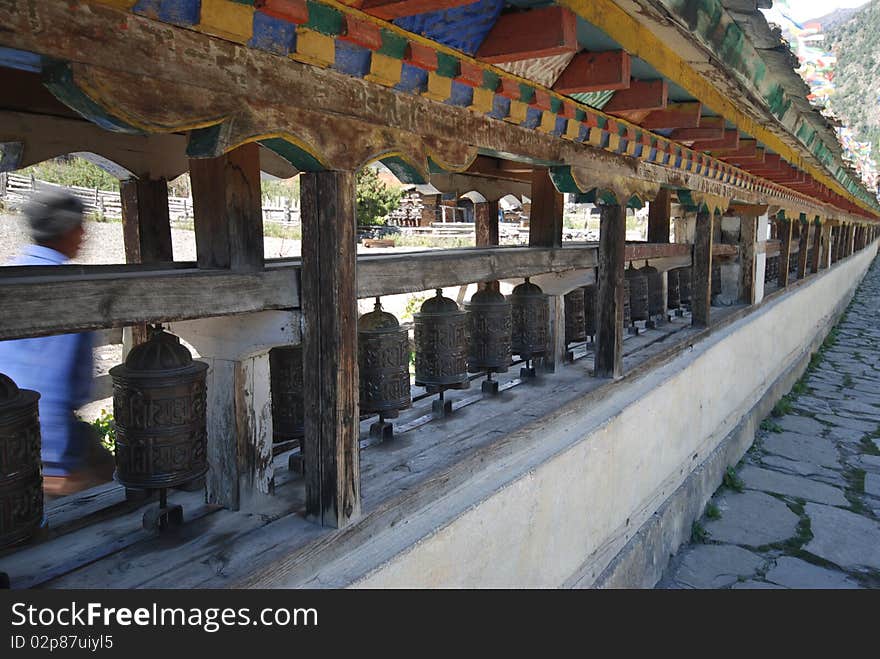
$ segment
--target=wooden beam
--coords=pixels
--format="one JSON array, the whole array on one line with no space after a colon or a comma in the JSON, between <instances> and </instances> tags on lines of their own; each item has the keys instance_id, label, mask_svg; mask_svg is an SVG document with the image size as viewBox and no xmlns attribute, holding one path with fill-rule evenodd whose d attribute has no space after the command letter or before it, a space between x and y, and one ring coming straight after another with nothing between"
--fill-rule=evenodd
<instances>
[{"instance_id":1,"label":"wooden beam","mask_svg":"<svg viewBox=\"0 0 880 659\"><path fill-rule=\"evenodd\" d=\"M537 167L533 171L531 202L529 245L533 247L561 247L562 243L563 215L563 194L558 192L550 178L548 169Z\"/></svg>"},{"instance_id":2,"label":"wooden beam","mask_svg":"<svg viewBox=\"0 0 880 659\"><path fill-rule=\"evenodd\" d=\"M710 151L714 156L726 161L734 161L743 158L752 158L756 156L757 152L757 141L749 139L739 139L737 147L726 147L714 146Z\"/></svg>"},{"instance_id":3,"label":"wooden beam","mask_svg":"<svg viewBox=\"0 0 880 659\"><path fill-rule=\"evenodd\" d=\"M725 136L725 121L723 117L705 117L701 116L699 119L699 125L695 128L677 128L670 133L670 139L681 142L690 142L705 141L711 143L719 143Z\"/></svg>"},{"instance_id":4,"label":"wooden beam","mask_svg":"<svg viewBox=\"0 0 880 659\"><path fill-rule=\"evenodd\" d=\"M712 212L708 210L701 210L696 214L692 279L692 325L696 327L708 327L710 323L712 256L713 228L714 217Z\"/></svg>"},{"instance_id":5,"label":"wooden beam","mask_svg":"<svg viewBox=\"0 0 880 659\"><path fill-rule=\"evenodd\" d=\"M626 234L625 211L620 204L600 206L600 237L598 257L598 275L596 303L596 343L594 373L596 377L611 378L620 378L623 374L623 363L622 358L623 336L624 280Z\"/></svg>"},{"instance_id":6,"label":"wooden beam","mask_svg":"<svg viewBox=\"0 0 880 659\"><path fill-rule=\"evenodd\" d=\"M704 141L695 141L691 144L691 148L697 151L706 151L714 154L719 150L725 151L730 150L738 150L740 145L740 139L739 130L735 129L724 129L722 138L718 140Z\"/></svg>"},{"instance_id":7,"label":"wooden beam","mask_svg":"<svg viewBox=\"0 0 880 659\"><path fill-rule=\"evenodd\" d=\"M781 241L779 260L779 267L778 284L780 288L787 287L789 280L789 274L791 251L793 225L792 221L786 218L777 219L778 235Z\"/></svg>"},{"instance_id":8,"label":"wooden beam","mask_svg":"<svg viewBox=\"0 0 880 659\"><path fill-rule=\"evenodd\" d=\"M498 211L499 205L497 200L474 204L475 218L475 243L477 247L482 247L497 246L499 243L499 224Z\"/></svg>"},{"instance_id":9,"label":"wooden beam","mask_svg":"<svg viewBox=\"0 0 880 659\"><path fill-rule=\"evenodd\" d=\"M126 263L133 264L167 262L173 261L172 238L168 205L168 194L167 183L163 177L159 179L133 179L120 182L120 192L122 212L123 235ZM132 326L132 345L139 345L147 340L146 324Z\"/></svg>"},{"instance_id":10,"label":"wooden beam","mask_svg":"<svg viewBox=\"0 0 880 659\"><path fill-rule=\"evenodd\" d=\"M668 86L666 80L659 80L645 81L633 80L628 88L616 91L610 101L604 106L603 111L610 114L618 114L629 118L631 113L650 113L654 111L661 111L667 107Z\"/></svg>"},{"instance_id":11,"label":"wooden beam","mask_svg":"<svg viewBox=\"0 0 880 659\"><path fill-rule=\"evenodd\" d=\"M357 325L355 178L352 172L320 172L304 174L301 184L302 240L302 311L303 315L304 429L303 451L305 455L306 515L322 525L337 528L345 527L360 516L360 498Z\"/></svg>"},{"instance_id":12,"label":"wooden beam","mask_svg":"<svg viewBox=\"0 0 880 659\"><path fill-rule=\"evenodd\" d=\"M577 37L576 16L569 10L555 5L543 8L503 14L498 18L477 51L476 57L483 61L493 63L504 63L545 57L576 52L579 48Z\"/></svg>"},{"instance_id":13,"label":"wooden beam","mask_svg":"<svg viewBox=\"0 0 880 659\"><path fill-rule=\"evenodd\" d=\"M671 203L672 191L667 188L661 188L654 200L649 202L649 209L647 233L647 242L652 243L669 243L671 212Z\"/></svg>"},{"instance_id":14,"label":"wooden beam","mask_svg":"<svg viewBox=\"0 0 880 659\"><path fill-rule=\"evenodd\" d=\"M631 82L630 78L631 62L629 54L622 50L597 52L581 52L576 55L553 85L554 90L565 95L597 91L629 89Z\"/></svg>"},{"instance_id":15,"label":"wooden beam","mask_svg":"<svg viewBox=\"0 0 880 659\"><path fill-rule=\"evenodd\" d=\"M344 4L360 8L366 13L389 21L399 18L447 9L470 5L478 0L355 0L355 2L348 2Z\"/></svg>"},{"instance_id":16,"label":"wooden beam","mask_svg":"<svg viewBox=\"0 0 880 659\"><path fill-rule=\"evenodd\" d=\"M671 103L664 109L651 112L640 124L643 128L652 129L687 128L696 128L699 124L702 107L699 102L687 102L683 103Z\"/></svg>"},{"instance_id":17,"label":"wooden beam","mask_svg":"<svg viewBox=\"0 0 880 659\"><path fill-rule=\"evenodd\" d=\"M818 272L820 268L824 228L822 224L811 223L813 234L813 249L810 267L810 271L814 274Z\"/></svg>"},{"instance_id":18,"label":"wooden beam","mask_svg":"<svg viewBox=\"0 0 880 659\"><path fill-rule=\"evenodd\" d=\"M496 158L481 155L476 157L465 173L494 178L523 182L531 184L532 176L531 167L524 167L519 163L510 163L507 161ZM519 165L519 167L510 168L515 165Z\"/></svg>"},{"instance_id":19,"label":"wooden beam","mask_svg":"<svg viewBox=\"0 0 880 659\"><path fill-rule=\"evenodd\" d=\"M809 245L810 223L804 221L799 224L799 245L797 267L797 279L803 279L807 273L807 261Z\"/></svg>"},{"instance_id":20,"label":"wooden beam","mask_svg":"<svg viewBox=\"0 0 880 659\"><path fill-rule=\"evenodd\" d=\"M239 272L260 270L263 266L263 234L259 158L259 146L254 141L243 145L217 158L190 160L190 174L193 198L194 225L198 265L203 268L227 268Z\"/></svg>"}]
</instances>

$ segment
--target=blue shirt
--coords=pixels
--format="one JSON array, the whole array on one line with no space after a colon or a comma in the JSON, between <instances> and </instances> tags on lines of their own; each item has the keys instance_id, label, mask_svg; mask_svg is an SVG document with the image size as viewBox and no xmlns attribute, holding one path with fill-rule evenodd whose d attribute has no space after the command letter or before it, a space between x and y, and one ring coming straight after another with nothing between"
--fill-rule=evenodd
<instances>
[{"instance_id":1,"label":"blue shirt","mask_svg":"<svg viewBox=\"0 0 880 659\"><path fill-rule=\"evenodd\" d=\"M62 476L82 466L86 456L85 438L76 429L73 411L89 401L92 380L93 356L93 335L89 332L4 341L0 341L0 371L10 377L20 388L36 390L40 393L39 410L42 441L43 474L50 476ZM44 246L30 244L21 256L7 265L60 265L69 261L65 255Z\"/></svg>"}]
</instances>

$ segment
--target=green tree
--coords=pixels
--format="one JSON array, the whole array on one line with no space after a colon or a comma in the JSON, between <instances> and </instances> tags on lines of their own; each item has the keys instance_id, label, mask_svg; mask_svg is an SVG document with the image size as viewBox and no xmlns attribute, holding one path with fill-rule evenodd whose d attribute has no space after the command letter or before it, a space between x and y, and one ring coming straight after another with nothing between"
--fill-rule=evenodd
<instances>
[{"instance_id":1,"label":"green tree","mask_svg":"<svg viewBox=\"0 0 880 659\"><path fill-rule=\"evenodd\" d=\"M356 180L357 210L358 225L381 225L386 223L388 215L399 206L402 195L402 191L391 188L380 179L376 170L370 167L366 167L358 172Z\"/></svg>"}]
</instances>

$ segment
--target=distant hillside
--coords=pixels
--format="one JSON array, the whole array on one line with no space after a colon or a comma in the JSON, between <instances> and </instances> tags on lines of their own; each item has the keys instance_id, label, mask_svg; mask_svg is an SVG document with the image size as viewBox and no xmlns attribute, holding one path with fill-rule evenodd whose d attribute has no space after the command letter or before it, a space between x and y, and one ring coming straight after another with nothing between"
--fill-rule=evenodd
<instances>
[{"instance_id":1,"label":"distant hillside","mask_svg":"<svg viewBox=\"0 0 880 659\"><path fill-rule=\"evenodd\" d=\"M830 13L817 18L810 19L801 23L803 25L814 23L818 23L822 26L823 30L828 31L833 29L837 26L847 21L855 15L861 9L857 7L855 8L845 8L837 9Z\"/></svg>"},{"instance_id":2,"label":"distant hillside","mask_svg":"<svg viewBox=\"0 0 880 659\"><path fill-rule=\"evenodd\" d=\"M880 0L873 0L869 4L855 11L850 17L829 30L825 25L826 45L838 56L834 80L836 90L830 105L837 115L856 132L858 139L872 142L876 154L880 148ZM850 10L839 10L830 17Z\"/></svg>"}]
</instances>

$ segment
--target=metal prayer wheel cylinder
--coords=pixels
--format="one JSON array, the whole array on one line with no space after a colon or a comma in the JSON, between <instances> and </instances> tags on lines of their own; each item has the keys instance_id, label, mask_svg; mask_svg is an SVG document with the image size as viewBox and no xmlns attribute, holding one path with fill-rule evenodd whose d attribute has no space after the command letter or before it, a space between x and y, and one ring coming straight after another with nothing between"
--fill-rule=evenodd
<instances>
[{"instance_id":1,"label":"metal prayer wheel cylinder","mask_svg":"<svg viewBox=\"0 0 880 659\"><path fill-rule=\"evenodd\" d=\"M647 278L644 273L634 267L631 263L624 276L630 285L630 310L632 321L645 321L649 319L648 295L648 283Z\"/></svg>"},{"instance_id":2,"label":"metal prayer wheel cylinder","mask_svg":"<svg viewBox=\"0 0 880 659\"><path fill-rule=\"evenodd\" d=\"M360 409L362 413L378 413L388 416L396 416L397 411L411 407L409 365L410 348L407 329L401 327L395 316L382 310L378 298L374 310L358 318L358 348Z\"/></svg>"},{"instance_id":3,"label":"metal prayer wheel cylinder","mask_svg":"<svg viewBox=\"0 0 880 659\"><path fill-rule=\"evenodd\" d=\"M512 323L512 313L511 304L501 293L490 288L484 288L473 295L466 306L469 341L468 356L468 371L473 372L489 371L494 372L506 372L511 363Z\"/></svg>"},{"instance_id":4,"label":"metal prayer wheel cylinder","mask_svg":"<svg viewBox=\"0 0 880 659\"><path fill-rule=\"evenodd\" d=\"M515 287L508 299L511 305L512 330L511 343L511 351L526 360L546 355L548 336L549 310L549 300L540 287L530 282L527 277L525 282Z\"/></svg>"},{"instance_id":5,"label":"metal prayer wheel cylinder","mask_svg":"<svg viewBox=\"0 0 880 659\"><path fill-rule=\"evenodd\" d=\"M270 366L270 386L272 406L273 440L277 442L300 439L304 436L303 351L302 344L275 347L269 352Z\"/></svg>"},{"instance_id":6,"label":"metal prayer wheel cylinder","mask_svg":"<svg viewBox=\"0 0 880 659\"><path fill-rule=\"evenodd\" d=\"M414 314L414 334L416 351L415 364L415 384L433 390L441 390L451 388L464 389L470 387L467 371L468 334L467 329L467 314L459 308L455 301L443 296L441 289L437 289L437 295L424 302L419 312Z\"/></svg>"},{"instance_id":7,"label":"metal prayer wheel cylinder","mask_svg":"<svg viewBox=\"0 0 880 659\"><path fill-rule=\"evenodd\" d=\"M597 285L590 285L582 288L584 295L585 331L588 336L595 336L596 332L596 305Z\"/></svg>"},{"instance_id":8,"label":"metal prayer wheel cylinder","mask_svg":"<svg viewBox=\"0 0 880 659\"><path fill-rule=\"evenodd\" d=\"M683 305L687 305L691 303L692 281L692 269L689 267L684 267L676 269L679 277L679 289L680 303Z\"/></svg>"},{"instance_id":9,"label":"metal prayer wheel cylinder","mask_svg":"<svg viewBox=\"0 0 880 659\"><path fill-rule=\"evenodd\" d=\"M647 284L648 300L648 310L650 316L664 315L665 311L663 297L663 283L661 273L655 268L647 264L638 271L645 275Z\"/></svg>"},{"instance_id":10,"label":"metal prayer wheel cylinder","mask_svg":"<svg viewBox=\"0 0 880 659\"><path fill-rule=\"evenodd\" d=\"M676 309L681 306L680 289L680 272L676 269L667 271L667 305L668 309Z\"/></svg>"},{"instance_id":11,"label":"metal prayer wheel cylinder","mask_svg":"<svg viewBox=\"0 0 880 659\"><path fill-rule=\"evenodd\" d=\"M148 341L132 349L125 362L112 368L114 413L116 428L116 479L125 486L136 489L154 489L174 487L201 477L207 472L206 383L207 363L193 360L188 349L181 344L178 337L159 329L153 331Z\"/></svg>"},{"instance_id":12,"label":"metal prayer wheel cylinder","mask_svg":"<svg viewBox=\"0 0 880 659\"><path fill-rule=\"evenodd\" d=\"M711 275L711 296L720 295L722 291L721 278L721 265L713 263Z\"/></svg>"},{"instance_id":13,"label":"metal prayer wheel cylinder","mask_svg":"<svg viewBox=\"0 0 880 659\"><path fill-rule=\"evenodd\" d=\"M0 373L0 548L7 547L27 539L40 527L43 519L43 501L41 459L41 439L38 410L39 392L18 388L10 378Z\"/></svg>"},{"instance_id":14,"label":"metal prayer wheel cylinder","mask_svg":"<svg viewBox=\"0 0 880 659\"><path fill-rule=\"evenodd\" d=\"M565 338L565 343L568 344L585 341L587 337L586 328L585 303L583 291L579 288L571 291L564 296Z\"/></svg>"},{"instance_id":15,"label":"metal prayer wheel cylinder","mask_svg":"<svg viewBox=\"0 0 880 659\"><path fill-rule=\"evenodd\" d=\"M624 327L631 325L632 321L630 301L630 284L629 280L625 278L623 288L623 321Z\"/></svg>"}]
</instances>

